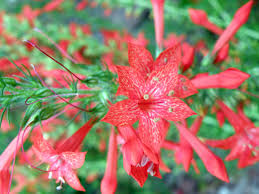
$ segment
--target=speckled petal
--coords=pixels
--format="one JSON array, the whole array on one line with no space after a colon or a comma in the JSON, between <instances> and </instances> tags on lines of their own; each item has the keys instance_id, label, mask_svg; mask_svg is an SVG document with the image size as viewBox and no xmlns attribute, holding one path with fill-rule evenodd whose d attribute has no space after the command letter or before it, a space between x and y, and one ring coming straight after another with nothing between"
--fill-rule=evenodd
<instances>
[{"instance_id":1,"label":"speckled petal","mask_svg":"<svg viewBox=\"0 0 259 194\"><path fill-rule=\"evenodd\" d=\"M108 112L104 118L101 120L104 122L106 122L116 126L123 125L131 125L137 121L139 116L139 112L138 101L134 100L124 100L119 102L118 102L110 107L109 111Z\"/></svg>"},{"instance_id":2,"label":"speckled petal","mask_svg":"<svg viewBox=\"0 0 259 194\"><path fill-rule=\"evenodd\" d=\"M69 164L73 170L74 169L81 168L84 163L85 159L86 152L64 152L60 154L62 155L61 156L65 161L65 162Z\"/></svg>"}]
</instances>

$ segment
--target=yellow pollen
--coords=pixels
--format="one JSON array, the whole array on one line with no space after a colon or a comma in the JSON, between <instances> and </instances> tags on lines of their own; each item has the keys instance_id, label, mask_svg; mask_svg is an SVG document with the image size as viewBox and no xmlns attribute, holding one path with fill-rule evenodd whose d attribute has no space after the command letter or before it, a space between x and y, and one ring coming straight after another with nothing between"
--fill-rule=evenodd
<instances>
[{"instance_id":1,"label":"yellow pollen","mask_svg":"<svg viewBox=\"0 0 259 194\"><path fill-rule=\"evenodd\" d=\"M153 119L155 123L156 122L157 122L161 119L159 118L155 118Z\"/></svg>"},{"instance_id":2,"label":"yellow pollen","mask_svg":"<svg viewBox=\"0 0 259 194\"><path fill-rule=\"evenodd\" d=\"M174 94L174 90L170 90L172 91L169 91L168 96L172 96Z\"/></svg>"},{"instance_id":3,"label":"yellow pollen","mask_svg":"<svg viewBox=\"0 0 259 194\"><path fill-rule=\"evenodd\" d=\"M186 91L188 90L187 86L183 85L185 86L182 86L182 88L185 92Z\"/></svg>"},{"instance_id":4,"label":"yellow pollen","mask_svg":"<svg viewBox=\"0 0 259 194\"><path fill-rule=\"evenodd\" d=\"M154 82L155 81L159 81L159 78L157 77L153 77Z\"/></svg>"},{"instance_id":5,"label":"yellow pollen","mask_svg":"<svg viewBox=\"0 0 259 194\"><path fill-rule=\"evenodd\" d=\"M182 82L185 82L186 81L185 78L180 78L181 83Z\"/></svg>"},{"instance_id":6,"label":"yellow pollen","mask_svg":"<svg viewBox=\"0 0 259 194\"><path fill-rule=\"evenodd\" d=\"M149 99L149 95L147 94L146 94L142 97L146 100L148 100Z\"/></svg>"},{"instance_id":7,"label":"yellow pollen","mask_svg":"<svg viewBox=\"0 0 259 194\"><path fill-rule=\"evenodd\" d=\"M169 107L168 111L171 112L173 112L173 108L171 107Z\"/></svg>"}]
</instances>

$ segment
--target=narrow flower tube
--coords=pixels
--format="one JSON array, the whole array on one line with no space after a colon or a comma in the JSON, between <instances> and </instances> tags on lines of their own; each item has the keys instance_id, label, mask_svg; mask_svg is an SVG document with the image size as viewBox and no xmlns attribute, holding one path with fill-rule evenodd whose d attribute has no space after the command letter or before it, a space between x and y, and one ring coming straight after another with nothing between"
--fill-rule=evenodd
<instances>
[{"instance_id":1,"label":"narrow flower tube","mask_svg":"<svg viewBox=\"0 0 259 194\"><path fill-rule=\"evenodd\" d=\"M189 11L189 14L190 18L194 24L201 26L202 26L212 32L218 35L220 35L222 34L224 30L208 20L207 13L205 11L191 8L187 11Z\"/></svg>"},{"instance_id":2,"label":"narrow flower tube","mask_svg":"<svg viewBox=\"0 0 259 194\"><path fill-rule=\"evenodd\" d=\"M70 151L72 152L77 150L80 146L85 137L91 129L94 124L97 119L98 121L98 117L93 117L95 118L92 118L79 129L69 138L62 144L57 148L57 152L60 153L66 151Z\"/></svg>"},{"instance_id":3,"label":"narrow flower tube","mask_svg":"<svg viewBox=\"0 0 259 194\"><path fill-rule=\"evenodd\" d=\"M194 77L191 81L195 88L199 89L216 88L220 88L235 89L241 85L244 81L250 77L250 75L235 68L228 68L228 69L220 73L212 75L208 75L198 76Z\"/></svg>"},{"instance_id":4,"label":"narrow flower tube","mask_svg":"<svg viewBox=\"0 0 259 194\"><path fill-rule=\"evenodd\" d=\"M46 4L42 9L43 12L49 12L53 11L59 7L64 1L65 0L52 0L52 1Z\"/></svg>"},{"instance_id":5,"label":"narrow flower tube","mask_svg":"<svg viewBox=\"0 0 259 194\"><path fill-rule=\"evenodd\" d=\"M156 41L159 48L161 49L163 45L163 41L164 27L164 1L166 0L151 0L152 5L154 14L154 18L155 32Z\"/></svg>"},{"instance_id":6,"label":"narrow flower tube","mask_svg":"<svg viewBox=\"0 0 259 194\"><path fill-rule=\"evenodd\" d=\"M249 17L250 12L253 4L253 0L250 0L250 1L237 10L237 11L235 14L233 19L229 25L224 31L217 41L213 49L212 54L215 54L232 38L242 25L246 23Z\"/></svg>"},{"instance_id":7,"label":"narrow flower tube","mask_svg":"<svg viewBox=\"0 0 259 194\"><path fill-rule=\"evenodd\" d=\"M237 113L236 113L231 109L222 101L218 100L217 103L219 105L220 109L224 114L226 118L227 118L230 123L234 128L236 132L239 132L243 130L244 126L245 123L243 122L242 117L241 119Z\"/></svg>"},{"instance_id":8,"label":"narrow flower tube","mask_svg":"<svg viewBox=\"0 0 259 194\"><path fill-rule=\"evenodd\" d=\"M114 130L112 127L109 142L109 144L107 160L106 170L103 178L101 182L101 193L104 194L111 194L115 193L117 185L117 179L116 175L117 171L117 155L118 157L117 148L117 144L116 135Z\"/></svg>"},{"instance_id":9,"label":"narrow flower tube","mask_svg":"<svg viewBox=\"0 0 259 194\"><path fill-rule=\"evenodd\" d=\"M213 63L216 64L216 63L220 63L226 60L228 56L229 50L229 44L224 45L222 48L221 48L217 54L217 55Z\"/></svg>"},{"instance_id":10,"label":"narrow flower tube","mask_svg":"<svg viewBox=\"0 0 259 194\"><path fill-rule=\"evenodd\" d=\"M189 69L192 64L193 64L195 52L195 48L190 45L187 43L183 43L182 46L183 57L182 58L182 71L184 72L188 69Z\"/></svg>"},{"instance_id":11,"label":"narrow flower tube","mask_svg":"<svg viewBox=\"0 0 259 194\"><path fill-rule=\"evenodd\" d=\"M9 186L9 182L10 176L9 169L7 168L0 170L0 193L3 194L7 194L8 192Z\"/></svg>"},{"instance_id":12,"label":"narrow flower tube","mask_svg":"<svg viewBox=\"0 0 259 194\"><path fill-rule=\"evenodd\" d=\"M184 126L177 123L176 124L177 128L179 131L185 138L196 152L203 162L206 168L210 173L223 181L228 182L229 182L229 180L227 172L223 161L222 160L222 159L215 155L196 137L185 127Z\"/></svg>"}]
</instances>

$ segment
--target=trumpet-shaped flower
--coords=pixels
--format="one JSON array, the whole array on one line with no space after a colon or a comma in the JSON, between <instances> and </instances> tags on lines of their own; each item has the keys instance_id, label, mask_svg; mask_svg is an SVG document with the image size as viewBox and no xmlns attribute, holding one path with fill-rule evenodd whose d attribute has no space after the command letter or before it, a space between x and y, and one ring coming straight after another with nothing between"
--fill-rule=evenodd
<instances>
[{"instance_id":1,"label":"trumpet-shaped flower","mask_svg":"<svg viewBox=\"0 0 259 194\"><path fill-rule=\"evenodd\" d=\"M78 178L74 170L82 167L85 160L85 156L86 152L79 152L77 151L82 142L84 138L90 130L95 120L96 119L91 119L69 138L61 144L55 149L51 146L49 142L43 138L43 136L38 129L32 137L33 149L37 157L44 163L50 164L48 169L49 175L49 179L56 179L56 183L60 182L60 185L56 188L58 190L62 189L62 184L66 182L73 188L80 191L85 191Z\"/></svg>"},{"instance_id":2,"label":"trumpet-shaped flower","mask_svg":"<svg viewBox=\"0 0 259 194\"><path fill-rule=\"evenodd\" d=\"M222 149L231 150L229 155L224 159L228 161L230 160L239 159L238 164L238 168L243 168L249 165L251 165L258 161L259 161L259 128L254 126L254 125L245 115L240 108L238 114L233 111L226 105L222 101L218 101L220 108L223 112L226 117L235 130L235 134L231 136L226 139L220 140L207 140L206 142L208 145Z\"/></svg>"},{"instance_id":3,"label":"trumpet-shaped flower","mask_svg":"<svg viewBox=\"0 0 259 194\"><path fill-rule=\"evenodd\" d=\"M102 120L116 126L127 125L131 125L139 119L139 134L141 141L152 149L158 152L165 137L165 129L164 120L179 121L195 114L183 101L176 97L170 97L173 95L178 83L178 67L180 59L180 48L178 44L177 46L168 49L161 53L159 57L153 62L152 56L145 48L133 45L134 49L129 49L129 60L131 67L121 66L117 66L117 70L119 78L119 83L120 85L117 94L121 94L126 95L129 99L118 102L110 107L109 111ZM134 67L139 67L138 70Z\"/></svg>"}]
</instances>

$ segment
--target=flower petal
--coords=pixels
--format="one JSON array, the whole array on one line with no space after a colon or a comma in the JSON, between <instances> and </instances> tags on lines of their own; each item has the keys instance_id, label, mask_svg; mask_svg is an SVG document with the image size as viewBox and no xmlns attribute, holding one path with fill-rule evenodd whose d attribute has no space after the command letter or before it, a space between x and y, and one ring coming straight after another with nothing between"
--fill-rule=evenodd
<instances>
[{"instance_id":1,"label":"flower petal","mask_svg":"<svg viewBox=\"0 0 259 194\"><path fill-rule=\"evenodd\" d=\"M106 194L115 193L117 185L117 179L116 175L117 171L117 161L118 157L117 146L116 135L114 130L112 127L109 141L109 148L107 157L107 161L105 173L103 178L101 182L101 192L102 194Z\"/></svg>"},{"instance_id":2,"label":"flower petal","mask_svg":"<svg viewBox=\"0 0 259 194\"><path fill-rule=\"evenodd\" d=\"M72 169L66 168L65 169L63 173L63 177L64 175L65 180L68 184L69 185L74 189L80 191L85 191L84 187L81 184L76 174Z\"/></svg>"},{"instance_id":3,"label":"flower petal","mask_svg":"<svg viewBox=\"0 0 259 194\"><path fill-rule=\"evenodd\" d=\"M195 52L195 48L187 43L183 43L182 46L183 55L182 58L182 62L181 66L182 68L182 72L185 72L186 70L190 68L190 67L193 63Z\"/></svg>"},{"instance_id":4,"label":"flower petal","mask_svg":"<svg viewBox=\"0 0 259 194\"><path fill-rule=\"evenodd\" d=\"M139 126L138 131L139 129L139 135L142 142L152 150L156 153L158 153L160 149L161 145L164 140L166 133L165 124L162 119L151 116L153 115L147 114L142 114L139 121Z\"/></svg>"},{"instance_id":5,"label":"flower petal","mask_svg":"<svg viewBox=\"0 0 259 194\"><path fill-rule=\"evenodd\" d=\"M163 51L154 62L153 65L153 70L158 70L166 65L170 65L172 66L172 70L173 72L176 71L177 73L178 69L178 68L181 62L181 48L180 43L178 43L173 46Z\"/></svg>"},{"instance_id":6,"label":"flower petal","mask_svg":"<svg viewBox=\"0 0 259 194\"><path fill-rule=\"evenodd\" d=\"M181 98L185 98L194 94L198 93L197 89L196 89L192 83L186 76L182 75L179 74L178 77L178 83L174 90L173 96L176 97Z\"/></svg>"},{"instance_id":7,"label":"flower petal","mask_svg":"<svg viewBox=\"0 0 259 194\"><path fill-rule=\"evenodd\" d=\"M123 94L131 99L138 99L144 95L143 93L145 81L143 77L140 73L140 72L135 69L131 67L125 66L117 66L117 70L119 79L119 83L120 87L119 94L121 95Z\"/></svg>"},{"instance_id":8,"label":"flower petal","mask_svg":"<svg viewBox=\"0 0 259 194\"><path fill-rule=\"evenodd\" d=\"M143 77L147 77L147 74L151 72L152 70L153 63L153 59L151 53L144 47L136 44L128 43L128 58L130 66L135 69L138 70Z\"/></svg>"},{"instance_id":9,"label":"flower petal","mask_svg":"<svg viewBox=\"0 0 259 194\"><path fill-rule=\"evenodd\" d=\"M50 162L49 160L51 156L56 155L57 153L52 147L49 142L44 139L42 133L41 134L40 130L36 129L34 132L34 133L31 138L33 144L32 149L33 147L34 152L39 159L46 162Z\"/></svg>"},{"instance_id":10,"label":"flower petal","mask_svg":"<svg viewBox=\"0 0 259 194\"><path fill-rule=\"evenodd\" d=\"M138 107L137 101L133 100L124 100L119 102L118 102L110 107L109 111L108 112L102 120L104 122L106 122L116 126L123 125L131 125L135 123L138 119L140 111Z\"/></svg>"},{"instance_id":11,"label":"flower petal","mask_svg":"<svg viewBox=\"0 0 259 194\"><path fill-rule=\"evenodd\" d=\"M234 89L240 86L244 81L250 77L250 75L235 68L228 68L228 69L220 73L212 75L204 76L197 76L191 80L192 84L198 89L215 88L221 88Z\"/></svg>"},{"instance_id":12,"label":"flower petal","mask_svg":"<svg viewBox=\"0 0 259 194\"><path fill-rule=\"evenodd\" d=\"M64 152L60 154L62 155L61 156L65 161L65 162L69 164L72 169L74 169L81 168L84 163L85 159L86 152Z\"/></svg>"},{"instance_id":13,"label":"flower petal","mask_svg":"<svg viewBox=\"0 0 259 194\"><path fill-rule=\"evenodd\" d=\"M171 171L171 169L164 163L162 159L161 154L160 155L159 162L160 160L159 167L160 169L167 173L170 173Z\"/></svg>"},{"instance_id":14,"label":"flower petal","mask_svg":"<svg viewBox=\"0 0 259 194\"><path fill-rule=\"evenodd\" d=\"M225 116L233 127L234 127L235 131L238 132L243 131L244 127L245 127L245 123L243 122L242 118L239 117L238 114L237 114L232 110L225 104L224 103L223 101L218 100L217 102L220 107L221 111L223 112Z\"/></svg>"},{"instance_id":15,"label":"flower petal","mask_svg":"<svg viewBox=\"0 0 259 194\"><path fill-rule=\"evenodd\" d=\"M144 184L148 177L147 168L147 164L146 166L142 167L131 166L130 174L129 175L133 177L142 188Z\"/></svg>"},{"instance_id":16,"label":"flower petal","mask_svg":"<svg viewBox=\"0 0 259 194\"><path fill-rule=\"evenodd\" d=\"M158 100L155 104L152 111L153 115L158 115L156 116L161 117L167 120L174 121L179 121L196 114L196 113L191 110L183 101L177 98L173 97L165 97Z\"/></svg>"},{"instance_id":17,"label":"flower petal","mask_svg":"<svg viewBox=\"0 0 259 194\"><path fill-rule=\"evenodd\" d=\"M230 137L225 139L219 140L207 140L204 142L208 145L212 147L223 149L232 149L235 144L237 140L237 136L234 135Z\"/></svg>"},{"instance_id":18,"label":"flower petal","mask_svg":"<svg viewBox=\"0 0 259 194\"><path fill-rule=\"evenodd\" d=\"M235 14L233 19L229 25L224 31L217 41L213 49L212 54L214 54L222 48L235 34L243 24L245 24L248 19L253 3L253 0L250 0L250 1L237 10L237 11Z\"/></svg>"}]
</instances>

